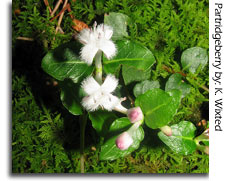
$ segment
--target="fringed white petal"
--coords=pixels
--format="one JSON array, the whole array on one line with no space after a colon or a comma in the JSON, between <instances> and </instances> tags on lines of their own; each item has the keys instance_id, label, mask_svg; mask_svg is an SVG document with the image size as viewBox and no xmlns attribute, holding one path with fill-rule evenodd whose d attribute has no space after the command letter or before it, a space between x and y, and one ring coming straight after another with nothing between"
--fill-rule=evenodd
<instances>
[{"instance_id":1,"label":"fringed white petal","mask_svg":"<svg viewBox=\"0 0 225 181\"><path fill-rule=\"evenodd\" d=\"M104 36L104 24L101 24L97 26L96 31L95 30L96 35L101 35L100 38L103 38Z\"/></svg>"},{"instance_id":2,"label":"fringed white petal","mask_svg":"<svg viewBox=\"0 0 225 181\"><path fill-rule=\"evenodd\" d=\"M115 106L120 102L120 99L117 97L111 94L106 94L101 97L101 101L99 102L100 106L109 111L112 111Z\"/></svg>"},{"instance_id":3,"label":"fringed white petal","mask_svg":"<svg viewBox=\"0 0 225 181\"><path fill-rule=\"evenodd\" d=\"M113 28L107 25L101 24L97 26L96 31L96 35L98 35L98 38L105 38L106 40L110 40L112 36L113 32Z\"/></svg>"},{"instance_id":4,"label":"fringed white petal","mask_svg":"<svg viewBox=\"0 0 225 181\"><path fill-rule=\"evenodd\" d=\"M99 105L93 96L87 96L83 98L81 103L84 108L88 111L94 111L98 109Z\"/></svg>"},{"instance_id":5,"label":"fringed white petal","mask_svg":"<svg viewBox=\"0 0 225 181\"><path fill-rule=\"evenodd\" d=\"M81 59L87 63L89 65L91 65L95 56L99 49L95 47L97 46L93 45L93 43L89 44L86 44L83 48L82 46L81 53Z\"/></svg>"},{"instance_id":6,"label":"fringed white petal","mask_svg":"<svg viewBox=\"0 0 225 181\"><path fill-rule=\"evenodd\" d=\"M90 29L86 29L88 28L84 29L83 29L78 36L78 40L83 44L84 44L84 45L88 43L90 38L90 33L91 33Z\"/></svg>"},{"instance_id":7,"label":"fringed white petal","mask_svg":"<svg viewBox=\"0 0 225 181\"><path fill-rule=\"evenodd\" d=\"M89 77L84 80L83 81L81 84L81 86L85 92L86 94L91 95L98 91L99 91L100 87L100 86L96 80L91 76Z\"/></svg>"},{"instance_id":8,"label":"fringed white petal","mask_svg":"<svg viewBox=\"0 0 225 181\"><path fill-rule=\"evenodd\" d=\"M118 79L116 79L114 75L109 74L109 76L108 74L104 82L101 86L102 91L104 92L111 93L115 90L118 85Z\"/></svg>"},{"instance_id":9,"label":"fringed white petal","mask_svg":"<svg viewBox=\"0 0 225 181\"><path fill-rule=\"evenodd\" d=\"M110 40L113 34L113 28L107 25L104 25L104 29L105 37L107 40Z\"/></svg>"},{"instance_id":10,"label":"fringed white petal","mask_svg":"<svg viewBox=\"0 0 225 181\"><path fill-rule=\"evenodd\" d=\"M99 45L99 49L102 50L107 59L111 59L112 57L116 55L117 51L115 44L110 40L102 40Z\"/></svg>"}]
</instances>

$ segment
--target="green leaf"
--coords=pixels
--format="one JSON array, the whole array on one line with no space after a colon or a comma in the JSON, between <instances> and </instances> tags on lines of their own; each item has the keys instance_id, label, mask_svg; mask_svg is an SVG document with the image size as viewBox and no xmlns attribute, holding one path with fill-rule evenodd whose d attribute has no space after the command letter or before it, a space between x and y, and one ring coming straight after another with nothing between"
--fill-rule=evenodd
<instances>
[{"instance_id":1,"label":"green leaf","mask_svg":"<svg viewBox=\"0 0 225 181\"><path fill-rule=\"evenodd\" d=\"M151 51L145 47L137 43L131 41L125 40L118 40L117 39L116 44L118 50L117 55L111 60L107 60L105 57L103 60L104 70L107 74L111 73L114 74L120 70L121 64L123 67L122 75L126 83L130 83L132 81L139 81L147 78L150 76L150 72L151 66L155 63L155 59Z\"/></svg>"},{"instance_id":2,"label":"green leaf","mask_svg":"<svg viewBox=\"0 0 225 181\"><path fill-rule=\"evenodd\" d=\"M83 96L85 95L81 87L80 88L80 84L77 84L73 83L73 81L69 79L65 79L64 81L60 82L61 92L60 98L61 98L62 103L64 106L71 114L76 115L80 115L83 113L81 104L80 103L82 99Z\"/></svg>"},{"instance_id":3,"label":"green leaf","mask_svg":"<svg viewBox=\"0 0 225 181\"><path fill-rule=\"evenodd\" d=\"M190 93L191 86L183 81L182 79L182 75L181 75L178 73L174 74L172 74L169 78L167 82L166 81L165 91L174 90L172 89L177 89L181 91L182 93L182 98L186 96L186 95Z\"/></svg>"},{"instance_id":4,"label":"green leaf","mask_svg":"<svg viewBox=\"0 0 225 181\"><path fill-rule=\"evenodd\" d=\"M146 81L142 81L141 83L136 84L133 90L133 92L135 96L136 97L137 97L142 94L143 94L149 90L156 88L160 88L160 85L158 81L154 81L144 80Z\"/></svg>"},{"instance_id":5,"label":"green leaf","mask_svg":"<svg viewBox=\"0 0 225 181\"><path fill-rule=\"evenodd\" d=\"M132 82L135 81L140 81L145 80L150 78L150 70L145 71L139 70L132 66L126 65L124 65L122 69L122 73L125 85L127 85Z\"/></svg>"},{"instance_id":6,"label":"green leaf","mask_svg":"<svg viewBox=\"0 0 225 181\"><path fill-rule=\"evenodd\" d=\"M128 118L126 117L121 117L123 118L116 119L111 125L109 129L109 130L108 134L112 135L113 134L118 134L120 132L124 132L122 131L127 130L131 125L132 127L132 124Z\"/></svg>"},{"instance_id":7,"label":"green leaf","mask_svg":"<svg viewBox=\"0 0 225 181\"><path fill-rule=\"evenodd\" d=\"M112 40L122 39L123 37L127 37L128 35L127 30L127 26L128 22L130 19L127 15L120 13L111 12L107 15L108 14L105 14L104 19L104 24L111 26L113 29L113 33Z\"/></svg>"},{"instance_id":8,"label":"green leaf","mask_svg":"<svg viewBox=\"0 0 225 181\"><path fill-rule=\"evenodd\" d=\"M88 66L85 62L80 60L78 54L79 56L80 47L78 43L76 42L68 42L70 43L63 44L46 54L42 61L42 67L44 71L56 79L61 81L65 79L65 78L69 78L73 80L75 83L80 81L85 77L86 77L91 74L93 70L93 66Z\"/></svg>"},{"instance_id":9,"label":"green leaf","mask_svg":"<svg viewBox=\"0 0 225 181\"><path fill-rule=\"evenodd\" d=\"M164 133L160 132L158 134L159 138L169 147L175 152L180 154L187 155L192 153L196 150L197 146L194 140L193 139L195 136L196 127L190 122L186 121L182 121L179 123L171 126L172 130L172 136L166 136Z\"/></svg>"},{"instance_id":10,"label":"green leaf","mask_svg":"<svg viewBox=\"0 0 225 181\"><path fill-rule=\"evenodd\" d=\"M139 127L133 134L132 139L133 137L133 144L126 150L122 150L118 149L115 143L116 140L119 135L124 131L128 129L131 125L131 124L128 118L120 118L116 120L115 120L110 127L109 132L108 134L111 136L110 138L106 140L106 141L101 148L100 156L100 160L114 160L118 158L123 157L129 154L135 150L138 149L139 146L144 137L144 131L142 127L140 125Z\"/></svg>"},{"instance_id":11,"label":"green leaf","mask_svg":"<svg viewBox=\"0 0 225 181\"><path fill-rule=\"evenodd\" d=\"M177 110L179 106L181 97L181 92L178 90L173 90L169 92L166 92L160 89L156 88L151 90L150 90L143 94L137 97L136 101L135 102L135 106L140 106L144 114L145 118L145 122L147 126L153 129L159 128L166 125L171 121Z\"/></svg>"},{"instance_id":12,"label":"green leaf","mask_svg":"<svg viewBox=\"0 0 225 181\"><path fill-rule=\"evenodd\" d=\"M172 97L172 101L170 106L170 110L173 115L175 115L177 112L177 110L180 104L181 100L182 94L180 90L178 90L174 89L166 92Z\"/></svg>"},{"instance_id":13,"label":"green leaf","mask_svg":"<svg viewBox=\"0 0 225 181\"><path fill-rule=\"evenodd\" d=\"M206 65L208 61L208 54L206 49L199 47L193 47L188 49L183 52L181 58L181 62L183 69L184 70L191 71L189 72L195 73L197 69L198 69L200 65L202 70Z\"/></svg>"},{"instance_id":14,"label":"green leaf","mask_svg":"<svg viewBox=\"0 0 225 181\"><path fill-rule=\"evenodd\" d=\"M93 128L95 128L95 129L99 135L105 137L108 131L110 126L115 119L117 119L117 116L112 112L105 111L101 110L100 110L93 112L89 112L89 119L91 120Z\"/></svg>"}]
</instances>

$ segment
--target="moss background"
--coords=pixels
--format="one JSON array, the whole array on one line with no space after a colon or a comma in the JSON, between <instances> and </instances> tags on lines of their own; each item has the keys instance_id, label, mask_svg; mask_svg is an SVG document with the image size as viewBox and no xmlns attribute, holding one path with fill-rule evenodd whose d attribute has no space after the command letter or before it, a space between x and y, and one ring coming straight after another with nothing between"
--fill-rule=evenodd
<instances>
[{"instance_id":1,"label":"moss background","mask_svg":"<svg viewBox=\"0 0 225 181\"><path fill-rule=\"evenodd\" d=\"M80 173L79 141L80 127L78 118L69 114L67 110L63 107L59 98L60 91L57 82L41 70L41 61L46 52L65 42L74 41L74 34L76 33L72 27L72 21L67 10L61 24L64 34L55 33L55 28L57 24L57 20L50 22L51 17L43 1L33 0L14 0L12 6L12 51L13 55L12 66L12 173ZM182 71L180 67L180 56L185 49L195 46L199 46L208 49L208 15L208 0L138 0L95 0L78 0L74 1L69 0L73 16L91 26L94 21L103 22L104 14L111 12L120 12L129 16L133 23L128 25L129 39L140 42L152 51L157 61L153 68L151 80L166 81L172 73L165 70L165 66L176 72ZM145 138L139 149L126 157L113 161L98 161L99 146L100 141L89 120L86 128L85 163L85 173L209 173L209 156L197 150L193 155L183 156L175 154L158 139L156 131L150 131L145 127ZM172 123L176 123L182 120L192 121L197 126L199 133L203 128L199 124L202 119L208 120L208 93L198 85L204 85L208 88L208 66L203 71L195 73L196 81L191 83L191 94L182 100L182 104ZM52 9L58 1L49 0L49 3ZM32 38L32 41L18 40L18 37ZM55 13L58 14L62 7Z\"/></svg>"}]
</instances>

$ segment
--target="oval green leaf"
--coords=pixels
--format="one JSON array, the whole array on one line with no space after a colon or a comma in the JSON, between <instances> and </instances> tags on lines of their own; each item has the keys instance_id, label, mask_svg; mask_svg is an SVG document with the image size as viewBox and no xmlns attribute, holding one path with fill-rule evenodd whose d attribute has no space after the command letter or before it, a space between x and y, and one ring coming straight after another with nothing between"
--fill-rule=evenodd
<instances>
[{"instance_id":1,"label":"oval green leaf","mask_svg":"<svg viewBox=\"0 0 225 181\"><path fill-rule=\"evenodd\" d=\"M139 70L132 66L127 65L123 65L122 70L122 74L124 81L125 85L127 85L132 82L137 81L141 81L146 80L150 78L150 70L142 71L144 70Z\"/></svg>"},{"instance_id":2,"label":"oval green leaf","mask_svg":"<svg viewBox=\"0 0 225 181\"><path fill-rule=\"evenodd\" d=\"M119 135L124 131L128 129L131 125L131 124L128 118L120 118L116 120L115 120L110 127L109 132L110 137L106 140L104 144L102 145L100 155L100 160L114 160L127 155L139 148L140 143L144 138L144 131L142 127L140 125L139 127L133 134L132 139L133 137L133 144L126 150L122 150L118 149L115 143L116 140Z\"/></svg>"},{"instance_id":3,"label":"oval green leaf","mask_svg":"<svg viewBox=\"0 0 225 181\"><path fill-rule=\"evenodd\" d=\"M136 97L137 97L142 94L143 94L149 90L151 90L155 88L160 88L160 85L158 81L154 81L144 80L146 81L142 81L141 83L136 84L133 90L133 92L135 96Z\"/></svg>"},{"instance_id":4,"label":"oval green leaf","mask_svg":"<svg viewBox=\"0 0 225 181\"><path fill-rule=\"evenodd\" d=\"M80 86L80 84L76 84L70 79L65 79L64 81L60 82L61 94L60 96L62 103L67 110L72 114L75 115L79 115L83 114L83 110L81 105L80 103L82 99L83 96L85 95L83 91Z\"/></svg>"},{"instance_id":5,"label":"oval green leaf","mask_svg":"<svg viewBox=\"0 0 225 181\"><path fill-rule=\"evenodd\" d=\"M196 150L197 146L194 140L193 139L195 136L196 127L193 124L193 123L186 121L182 121L179 123L171 126L172 130L172 136L166 136L163 132L159 132L158 135L161 140L169 147L175 152L179 154L186 155L193 153Z\"/></svg>"},{"instance_id":6,"label":"oval green leaf","mask_svg":"<svg viewBox=\"0 0 225 181\"><path fill-rule=\"evenodd\" d=\"M115 119L117 119L117 116L112 112L110 112L102 110L100 110L93 112L89 112L89 119L91 120L93 128L95 129L100 136L105 137L107 134L110 126Z\"/></svg>"},{"instance_id":7,"label":"oval green leaf","mask_svg":"<svg viewBox=\"0 0 225 181\"><path fill-rule=\"evenodd\" d=\"M186 95L190 93L191 86L183 81L182 79L182 75L178 74L180 73L174 73L176 74L172 74L169 78L167 82L166 81L165 91L169 91L175 89L177 89L181 91L182 93L182 98L186 96Z\"/></svg>"},{"instance_id":8,"label":"oval green leaf","mask_svg":"<svg viewBox=\"0 0 225 181\"><path fill-rule=\"evenodd\" d=\"M105 14L104 19L104 24L111 26L113 29L113 31L112 40L116 40L121 39L128 36L127 30L127 26L128 22L130 19L127 15L120 13L110 12L109 14Z\"/></svg>"},{"instance_id":9,"label":"oval green leaf","mask_svg":"<svg viewBox=\"0 0 225 181\"><path fill-rule=\"evenodd\" d=\"M134 42L127 40L119 40L117 41L116 42L117 50L118 50L117 54L113 59L109 60L108 61L105 57L103 60L104 70L108 75L110 73L114 74L120 70L121 64L124 68L124 66L129 66L124 70L123 71L123 79L124 77L126 83L130 83L132 81L139 81L141 76L137 74L142 74L144 75L140 75L145 79L149 77L145 75L148 74L150 75L150 70L152 66L155 62L155 59L151 51L145 47L135 42ZM128 78L132 75L133 78ZM128 68L131 70L127 71Z\"/></svg>"},{"instance_id":10,"label":"oval green leaf","mask_svg":"<svg viewBox=\"0 0 225 181\"><path fill-rule=\"evenodd\" d=\"M189 72L195 73L197 69L198 69L200 65L202 70L206 65L208 61L208 54L206 49L199 47L191 47L193 48L186 49L182 54L181 58L181 62L183 69L184 70L191 71Z\"/></svg>"},{"instance_id":11,"label":"oval green leaf","mask_svg":"<svg viewBox=\"0 0 225 181\"><path fill-rule=\"evenodd\" d=\"M42 61L42 67L44 71L56 79L61 81L67 78L68 78L72 79L75 83L80 81L85 77L91 74L93 70L93 66L88 66L85 62L80 60L79 56L80 46L77 42L68 42L70 43L63 44L46 54Z\"/></svg>"},{"instance_id":12,"label":"oval green leaf","mask_svg":"<svg viewBox=\"0 0 225 181\"><path fill-rule=\"evenodd\" d=\"M137 97L136 101L135 102L135 106L140 106L144 114L145 120L146 125L151 128L154 129L162 127L166 125L170 122L177 111L178 108L180 103L181 97L181 92L178 90L173 90L169 92L166 92L160 89L156 88L151 90L150 90L143 94Z\"/></svg>"}]
</instances>

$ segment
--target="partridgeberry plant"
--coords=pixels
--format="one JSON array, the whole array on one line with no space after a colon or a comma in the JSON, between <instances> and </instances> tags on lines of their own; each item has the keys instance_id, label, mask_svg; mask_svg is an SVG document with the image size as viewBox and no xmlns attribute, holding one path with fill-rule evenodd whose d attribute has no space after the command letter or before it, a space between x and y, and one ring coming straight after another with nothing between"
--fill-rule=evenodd
<instances>
[{"instance_id":1,"label":"partridgeberry plant","mask_svg":"<svg viewBox=\"0 0 225 181\"><path fill-rule=\"evenodd\" d=\"M129 18L121 13L111 13L105 17L105 24L99 25L95 22L92 28L83 29L77 37L78 41L69 42L60 46L47 54L43 59L42 66L45 71L60 82L61 90L61 99L63 104L69 112L80 117L82 126L81 134L84 135L86 121L90 119L93 127L100 136L104 138L104 142L101 147L100 156L100 160L113 160L128 155L139 147L141 142L144 138L144 125L150 128L146 130L157 129L160 131L158 135L161 140L174 151L178 153L187 155L192 153L197 149L201 150L206 152L208 145L208 138L205 133L196 137L196 127L189 121L182 121L174 125L169 125L179 110L181 99L190 93L191 85L185 82L185 78L178 73L172 74L166 83L165 90L160 89L160 82L155 80L151 80L151 71L153 64L157 62L151 51L137 42L126 39L127 31L126 26L128 22ZM195 47L185 51L181 58L181 62L185 71L192 73L203 68L206 64L208 60L207 51L199 47ZM133 84L133 91L129 92L127 86ZM84 138L81 144L84 147ZM126 27L116 29L116 27Z\"/></svg>"}]
</instances>

